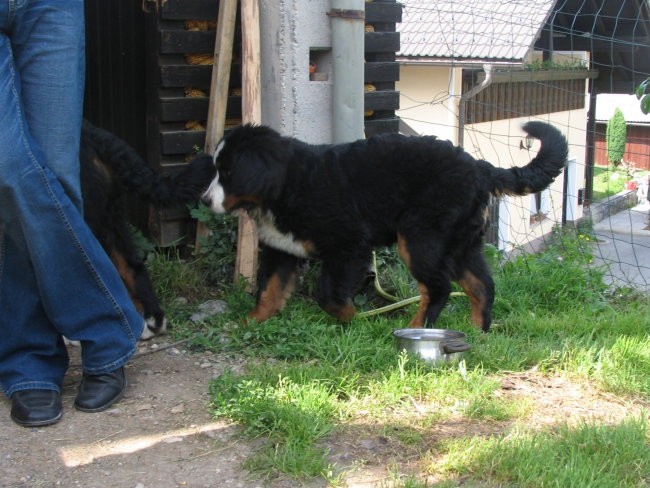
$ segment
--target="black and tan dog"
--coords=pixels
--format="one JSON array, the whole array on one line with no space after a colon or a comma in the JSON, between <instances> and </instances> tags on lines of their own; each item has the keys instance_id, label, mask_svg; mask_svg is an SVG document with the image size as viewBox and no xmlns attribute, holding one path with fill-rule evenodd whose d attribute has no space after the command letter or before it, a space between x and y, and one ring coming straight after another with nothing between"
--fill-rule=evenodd
<instances>
[{"instance_id":1,"label":"black and tan dog","mask_svg":"<svg viewBox=\"0 0 650 488\"><path fill-rule=\"evenodd\" d=\"M309 145L293 138L283 137L269 127L246 125L234 129L223 138L214 154L217 175L203 197L216 213L245 209L258 222L261 247L258 301L248 317L261 322L282 309L291 293L300 258L316 258L322 260L322 272L317 284L316 297L321 307L336 318L348 322L355 313L352 298L367 272L373 248L397 243L398 253L420 286L421 296L419 310L411 322L412 327L433 326L451 293L451 281L457 281L470 299L472 320L484 331L489 331L494 293L494 284L481 252L489 195L525 195L543 190L559 175L566 162L568 149L566 139L556 128L542 122L529 122L522 129L542 142L539 152L526 167L503 169L474 158L460 148L434 137L409 137L390 133L341 145Z\"/></svg>"},{"instance_id":2,"label":"black and tan dog","mask_svg":"<svg viewBox=\"0 0 650 488\"><path fill-rule=\"evenodd\" d=\"M89 226L115 265L134 303L143 316L146 325L141 338L147 339L166 330L166 319L152 284L143 259L138 253L128 221L126 205L128 193L134 194L156 206L164 207L196 202L214 177L215 169L210 156L199 156L180 171L173 174L157 172L146 163L131 146L110 132L96 127L86 121L83 125L80 150L80 175L84 206L84 217Z\"/></svg>"}]
</instances>

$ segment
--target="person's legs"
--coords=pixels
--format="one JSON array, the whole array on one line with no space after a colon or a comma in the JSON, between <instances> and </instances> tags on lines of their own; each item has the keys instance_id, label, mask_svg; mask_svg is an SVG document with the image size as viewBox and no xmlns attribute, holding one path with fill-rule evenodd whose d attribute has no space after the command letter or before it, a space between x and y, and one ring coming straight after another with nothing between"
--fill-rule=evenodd
<instances>
[{"instance_id":1,"label":"person's legs","mask_svg":"<svg viewBox=\"0 0 650 488\"><path fill-rule=\"evenodd\" d=\"M4 242L0 256L0 350L0 382L7 397L18 391L37 388L59 390L68 359L60 335L81 342L84 373L92 375L108 373L124 365L133 354L143 323L113 265L85 223L81 214L78 181L78 145L81 114L83 55L75 56L83 42L83 0L48 0L23 2L16 12L10 12L3 0L0 4L0 111L0 206L0 222L4 229Z\"/></svg>"},{"instance_id":2,"label":"person's legs","mask_svg":"<svg viewBox=\"0 0 650 488\"><path fill-rule=\"evenodd\" d=\"M20 87L23 115L35 143L42 151L45 164L56 176L77 208L82 209L78 155L81 130L85 77L84 0L30 0L25 7L16 11L11 37L11 44Z\"/></svg>"}]
</instances>

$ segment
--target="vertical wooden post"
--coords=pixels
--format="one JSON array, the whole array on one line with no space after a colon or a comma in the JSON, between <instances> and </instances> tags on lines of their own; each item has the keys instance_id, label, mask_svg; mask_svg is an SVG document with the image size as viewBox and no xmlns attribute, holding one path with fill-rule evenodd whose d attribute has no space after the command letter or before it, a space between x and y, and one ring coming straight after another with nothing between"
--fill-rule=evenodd
<instances>
[{"instance_id":1,"label":"vertical wooden post","mask_svg":"<svg viewBox=\"0 0 650 488\"><path fill-rule=\"evenodd\" d=\"M221 0L219 6L212 73L204 150L208 154L212 154L224 133L232 57L237 6L237 0ZM200 238L207 237L208 231L206 226L199 222L197 226L195 241L196 250L200 248Z\"/></svg>"},{"instance_id":2,"label":"vertical wooden post","mask_svg":"<svg viewBox=\"0 0 650 488\"><path fill-rule=\"evenodd\" d=\"M221 0L219 6L211 84L207 121L205 148L206 153L212 154L224 133L232 58L237 7L237 0Z\"/></svg>"},{"instance_id":3,"label":"vertical wooden post","mask_svg":"<svg viewBox=\"0 0 650 488\"><path fill-rule=\"evenodd\" d=\"M260 67L260 38L259 9L258 0L241 0L242 38L242 70L243 74L242 101L242 117L244 123L250 123L261 124L261 89L260 85L261 81Z\"/></svg>"},{"instance_id":4,"label":"vertical wooden post","mask_svg":"<svg viewBox=\"0 0 650 488\"><path fill-rule=\"evenodd\" d=\"M260 55L260 32L258 0L241 0L242 50L242 118L244 123L261 124ZM256 224L247 214L243 213L239 216L237 252L235 275L236 281L241 277L246 279L251 287L255 285L257 263L258 237Z\"/></svg>"}]
</instances>

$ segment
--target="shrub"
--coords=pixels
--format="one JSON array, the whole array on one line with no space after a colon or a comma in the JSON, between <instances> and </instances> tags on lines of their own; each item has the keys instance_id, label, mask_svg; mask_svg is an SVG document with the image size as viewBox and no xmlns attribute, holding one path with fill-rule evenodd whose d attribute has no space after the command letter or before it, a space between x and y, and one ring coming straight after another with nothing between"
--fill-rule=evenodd
<instances>
[{"instance_id":1,"label":"shrub","mask_svg":"<svg viewBox=\"0 0 650 488\"><path fill-rule=\"evenodd\" d=\"M609 120L606 129L606 139L607 155L608 161L616 167L621 163L625 152L626 138L626 124L624 116L622 112L619 108L616 108L614 114Z\"/></svg>"}]
</instances>

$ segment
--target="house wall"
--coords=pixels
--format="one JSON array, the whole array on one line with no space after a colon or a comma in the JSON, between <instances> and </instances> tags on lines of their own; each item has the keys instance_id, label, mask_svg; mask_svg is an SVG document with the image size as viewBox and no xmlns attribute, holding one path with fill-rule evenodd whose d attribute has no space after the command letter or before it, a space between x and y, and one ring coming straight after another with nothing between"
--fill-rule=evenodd
<instances>
[{"instance_id":1,"label":"house wall","mask_svg":"<svg viewBox=\"0 0 650 488\"><path fill-rule=\"evenodd\" d=\"M399 117L421 135L434 135L442 139L448 139L457 144L458 138L457 127L458 123L457 114L457 107L462 85L461 68L440 67L428 65L401 65L400 80L395 86L400 93L400 108L398 112Z\"/></svg>"},{"instance_id":2,"label":"house wall","mask_svg":"<svg viewBox=\"0 0 650 488\"><path fill-rule=\"evenodd\" d=\"M538 220L535 216L537 206L533 195L521 197L508 197L506 206L502 205L499 215L501 229L505 229L500 236L500 248L507 250L526 245L550 232L554 226L562 222L563 194L564 176L560 175L546 192L542 192L541 205L545 218ZM525 147L525 134L520 128L529 118L517 118L465 126L465 149L475 157L487 160L499 167L524 166L539 152L540 143L536 139L529 151ZM583 188L585 179L585 129L587 114L587 109L576 110L554 113L538 119L549 123L560 129L567 138L569 146L569 156L572 186L567 191L567 199L572 199L568 206L571 210L566 221L579 221L583 216L584 207L578 203L578 189Z\"/></svg>"},{"instance_id":3,"label":"house wall","mask_svg":"<svg viewBox=\"0 0 650 488\"><path fill-rule=\"evenodd\" d=\"M399 116L418 133L434 135L458 143L458 107L462 85L462 69L430 65L402 65L398 88L400 92L400 105ZM541 210L545 215L543 219L536 218L537 202L534 196L505 198L499 207L499 244L502 249L507 250L526 245L550 232L555 224L562 223L563 193L564 179L561 175L541 197ZM527 164L538 151L540 144L536 141L530 150L520 148L525 142L525 134L520 128L529 118L521 117L465 126L463 144L466 150L475 157L487 160L499 167L521 166ZM584 85L585 101L584 108L542 115L534 118L554 124L566 135L569 143L571 166L571 187L567 191L569 200L567 221L579 221L583 216L583 206L578 203L578 190L585 187L585 140L588 104L586 80Z\"/></svg>"}]
</instances>

